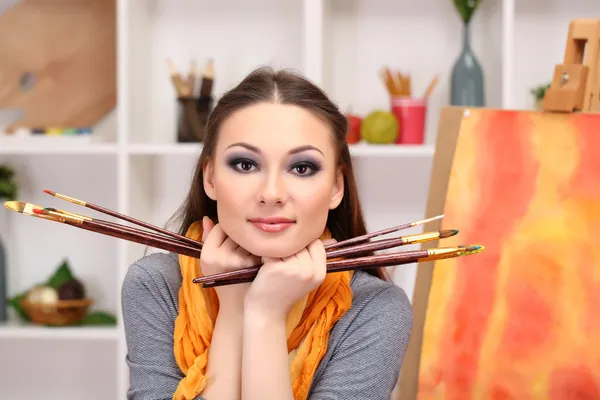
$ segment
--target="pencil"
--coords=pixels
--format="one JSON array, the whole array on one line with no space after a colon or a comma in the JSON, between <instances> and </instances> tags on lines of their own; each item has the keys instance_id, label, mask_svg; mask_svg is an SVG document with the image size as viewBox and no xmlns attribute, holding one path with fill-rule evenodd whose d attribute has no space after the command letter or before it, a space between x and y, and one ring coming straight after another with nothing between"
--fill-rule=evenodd
<instances>
[{"instance_id":1,"label":"pencil","mask_svg":"<svg viewBox=\"0 0 600 400\"><path fill-rule=\"evenodd\" d=\"M203 73L199 97L210 97L212 93L213 84L215 76L214 63L212 59L209 59Z\"/></svg>"}]
</instances>

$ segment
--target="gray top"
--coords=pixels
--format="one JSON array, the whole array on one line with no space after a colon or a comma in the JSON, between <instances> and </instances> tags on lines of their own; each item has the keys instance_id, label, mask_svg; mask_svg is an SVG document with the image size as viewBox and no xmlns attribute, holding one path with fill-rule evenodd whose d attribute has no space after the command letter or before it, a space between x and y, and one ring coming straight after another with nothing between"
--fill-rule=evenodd
<instances>
[{"instance_id":1,"label":"gray top","mask_svg":"<svg viewBox=\"0 0 600 400\"><path fill-rule=\"evenodd\" d=\"M412 323L412 312L411 305L404 291L399 287L361 271L356 271L351 281L353 300L351 308L332 329L327 352L317 370L309 394L309 400L340 399L389 399L399 376L401 365L409 340ZM183 375L176 364L173 353L173 340L174 322L178 313L178 293L182 279L176 254L155 253L138 260L128 270L122 288L122 307L128 352L126 360L130 371L130 388L127 393L127 400L170 399Z\"/></svg>"}]
</instances>

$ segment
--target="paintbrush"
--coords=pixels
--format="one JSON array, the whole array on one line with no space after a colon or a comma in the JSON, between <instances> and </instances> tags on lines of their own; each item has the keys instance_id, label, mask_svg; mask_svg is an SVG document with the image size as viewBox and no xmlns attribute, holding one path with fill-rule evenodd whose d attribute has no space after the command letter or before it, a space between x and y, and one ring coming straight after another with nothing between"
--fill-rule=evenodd
<instances>
[{"instance_id":1,"label":"paintbrush","mask_svg":"<svg viewBox=\"0 0 600 400\"><path fill-rule=\"evenodd\" d=\"M88 208L114 217L158 232L184 242L192 246L202 248L202 243L182 235L180 235L162 228L153 225L137 219L130 217L109 209L78 199L49 190L43 190L45 193L62 200Z\"/></svg>"},{"instance_id":2,"label":"paintbrush","mask_svg":"<svg viewBox=\"0 0 600 400\"><path fill-rule=\"evenodd\" d=\"M98 233L166 250L196 258L200 257L200 249L180 242L171 238L166 238L151 232L147 232L121 226L115 223L98 220L85 216L52 208L43 208L34 204L15 201L6 201L5 207L22 214L65 224ZM405 263L431 260L434 256L440 258L456 257L482 250L481 246L464 248L440 249L427 250L427 253L403 252L375 256L371 255L358 258L347 258L343 260L328 261L328 272L332 272L351 269L367 268L397 265ZM327 259L346 257L351 257L368 252L387 249L404 245L429 241L452 236L456 234L458 230L444 230L437 232L430 232L358 244L354 246L347 246L327 251ZM194 279L194 283L204 283L208 285L223 285L251 281L257 275L260 265L255 267L219 274ZM378 234L374 233L362 236L364 242L364 237ZM379 234L390 230L379 230ZM403 226L414 225L414 223L400 225ZM389 229L399 229L395 227Z\"/></svg>"},{"instance_id":3,"label":"paintbrush","mask_svg":"<svg viewBox=\"0 0 600 400\"><path fill-rule=\"evenodd\" d=\"M44 208L34 204L15 201L5 202L5 207L26 215L43 218L107 235L190 256L199 258L201 249L196 246L190 246L177 240L150 232L135 229L110 222L96 219L90 217L53 208ZM356 245L326 250L328 259L352 256L368 253L379 250L383 250L410 244L413 244L450 237L457 234L459 230L442 230L444 231L422 233L371 242L361 243ZM252 273L254 267L259 269L260 265L236 272L238 273Z\"/></svg>"},{"instance_id":4,"label":"paintbrush","mask_svg":"<svg viewBox=\"0 0 600 400\"><path fill-rule=\"evenodd\" d=\"M437 248L422 250L416 250L363 257L329 261L327 263L327 273L331 273L357 269L380 268L412 263L418 263L431 261L465 256L475 254L484 250L484 247L480 245L471 245L446 248ZM244 273L232 274L224 278L219 274L210 275L194 279L193 283L202 283L205 288L252 282L258 273L258 270L251 273Z\"/></svg>"},{"instance_id":5,"label":"paintbrush","mask_svg":"<svg viewBox=\"0 0 600 400\"><path fill-rule=\"evenodd\" d=\"M199 259L200 255L199 241L192 246L171 238L156 234L152 232L144 231L124 226L111 222L95 219L90 217L53 208L44 208L34 204L15 201L5 202L5 207L23 214L47 219L107 235L132 241L194 257ZM457 234L459 230L442 230L444 231L422 233L358 244L354 246L348 246L337 249L326 249L328 259L346 256L354 256L379 250L383 250L410 244L414 244L449 237ZM240 272L252 272L252 268L257 268L261 265L249 268Z\"/></svg>"},{"instance_id":6,"label":"paintbrush","mask_svg":"<svg viewBox=\"0 0 600 400\"><path fill-rule=\"evenodd\" d=\"M146 228L152 230L181 241L191 246L201 248L203 243L187 237L128 216L98 205L49 190L44 190L45 193L62 200L88 208L99 212ZM325 249L328 250L365 242L375 237L393 233L402 230L422 225L441 219L444 215L442 214L437 216L398 225L362 235L342 241L330 243L325 246ZM80 218L84 217L79 214L73 214Z\"/></svg>"},{"instance_id":7,"label":"paintbrush","mask_svg":"<svg viewBox=\"0 0 600 400\"><path fill-rule=\"evenodd\" d=\"M437 232L429 232L416 234L364 243L348 247L344 247L326 252L326 259L333 259L342 257L355 256L380 250L386 250L391 248L420 243L451 237L457 234L458 230L451 229ZM251 267L215 274L210 276L210 280L217 279L233 279L248 276L255 276L262 265L257 265ZM207 281L207 278L197 278L196 284Z\"/></svg>"},{"instance_id":8,"label":"paintbrush","mask_svg":"<svg viewBox=\"0 0 600 400\"><path fill-rule=\"evenodd\" d=\"M55 209L44 208L34 204L15 201L5 202L5 207L11 210L26 215L61 223L94 232L170 251L198 258L200 257L200 249L168 238L161 238L148 232L144 232L125 227L112 223L99 222L87 217L72 213L65 213Z\"/></svg>"},{"instance_id":9,"label":"paintbrush","mask_svg":"<svg viewBox=\"0 0 600 400\"><path fill-rule=\"evenodd\" d=\"M345 240L338 242L329 243L324 247L327 249L342 247L367 241L374 237L381 236L401 230L426 224L443 218L445 216L442 214L433 217L399 225L392 227L369 233Z\"/></svg>"}]
</instances>

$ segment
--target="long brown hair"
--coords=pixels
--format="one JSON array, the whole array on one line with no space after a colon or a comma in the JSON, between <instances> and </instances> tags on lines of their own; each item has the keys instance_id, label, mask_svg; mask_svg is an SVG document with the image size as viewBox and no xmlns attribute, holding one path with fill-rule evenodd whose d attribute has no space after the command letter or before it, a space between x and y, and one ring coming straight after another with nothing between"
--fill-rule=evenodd
<instances>
[{"instance_id":1,"label":"long brown hair","mask_svg":"<svg viewBox=\"0 0 600 400\"><path fill-rule=\"evenodd\" d=\"M329 211L326 225L334 239L340 241L367 233L356 185L349 149L346 142L347 119L321 89L302 76L289 70L274 70L268 67L261 67L250 73L235 87L224 94L220 99L208 119L203 141L203 148L195 169L190 190L185 201L172 219L181 219L179 233L185 235L191 224L207 216L218 222L216 202L209 198L204 190L203 181L203 165L213 154L220 127L226 118L236 111L255 103L266 102L295 105L310 111L331 126L338 156L337 162L343 171L344 179L344 196L338 207ZM382 268L366 269L366 271L384 280L389 280L388 274Z\"/></svg>"}]
</instances>

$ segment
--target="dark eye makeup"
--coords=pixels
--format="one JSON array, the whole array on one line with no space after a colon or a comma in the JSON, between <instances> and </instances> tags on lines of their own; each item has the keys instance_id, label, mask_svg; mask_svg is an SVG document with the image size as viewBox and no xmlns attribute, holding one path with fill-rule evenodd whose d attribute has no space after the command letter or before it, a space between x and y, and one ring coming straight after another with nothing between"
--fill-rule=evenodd
<instances>
[{"instance_id":1,"label":"dark eye makeup","mask_svg":"<svg viewBox=\"0 0 600 400\"><path fill-rule=\"evenodd\" d=\"M288 170L294 174L303 177L311 176L322 170L322 164L317 160L309 156L299 157L297 156L290 164ZM229 167L238 172L245 173L253 172L254 170L259 169L259 163L251 156L243 154L231 154L226 157L226 163Z\"/></svg>"},{"instance_id":2,"label":"dark eye makeup","mask_svg":"<svg viewBox=\"0 0 600 400\"><path fill-rule=\"evenodd\" d=\"M229 167L239 172L251 172L253 169L258 167L258 163L253 159L249 157L237 154L232 154L227 157L226 162Z\"/></svg>"}]
</instances>

